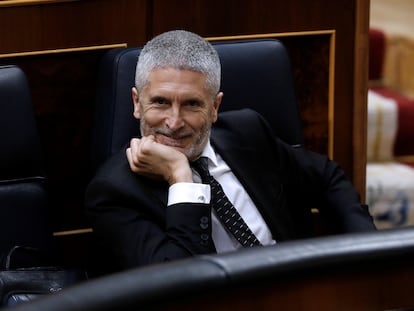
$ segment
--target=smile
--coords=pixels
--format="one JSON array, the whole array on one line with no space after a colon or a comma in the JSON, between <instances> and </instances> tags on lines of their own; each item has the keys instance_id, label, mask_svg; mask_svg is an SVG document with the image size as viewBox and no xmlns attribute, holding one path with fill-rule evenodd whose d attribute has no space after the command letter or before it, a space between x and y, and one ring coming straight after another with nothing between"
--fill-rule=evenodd
<instances>
[{"instance_id":1,"label":"smile","mask_svg":"<svg viewBox=\"0 0 414 311\"><path fill-rule=\"evenodd\" d=\"M184 140L189 137L188 135L186 136L175 137L163 135L158 135L157 137L156 135L156 140L160 143L168 146L175 147L184 147Z\"/></svg>"}]
</instances>

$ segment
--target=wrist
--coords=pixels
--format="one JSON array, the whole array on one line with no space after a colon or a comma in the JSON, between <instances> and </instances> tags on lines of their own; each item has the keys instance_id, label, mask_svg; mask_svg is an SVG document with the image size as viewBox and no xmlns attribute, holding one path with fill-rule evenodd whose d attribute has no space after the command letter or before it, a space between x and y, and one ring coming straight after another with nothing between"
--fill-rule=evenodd
<instances>
[{"instance_id":1,"label":"wrist","mask_svg":"<svg viewBox=\"0 0 414 311\"><path fill-rule=\"evenodd\" d=\"M170 186L176 183L182 182L187 183L192 183L193 181L192 171L188 163L188 160L184 163L179 164L172 170L172 174L166 179Z\"/></svg>"}]
</instances>

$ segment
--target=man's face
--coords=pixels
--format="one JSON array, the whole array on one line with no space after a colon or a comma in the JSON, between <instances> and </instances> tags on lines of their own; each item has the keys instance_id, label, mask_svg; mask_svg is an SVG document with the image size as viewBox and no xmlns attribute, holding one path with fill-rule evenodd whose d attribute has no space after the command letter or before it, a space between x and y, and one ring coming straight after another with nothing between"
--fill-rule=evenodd
<instances>
[{"instance_id":1,"label":"man's face","mask_svg":"<svg viewBox=\"0 0 414 311\"><path fill-rule=\"evenodd\" d=\"M142 94L138 95L136 88L132 90L134 105L134 116L141 121L141 132L143 136L154 135L156 141L163 144L171 147L185 154L189 160L194 160L201 154L208 140L211 126L217 119L218 110L223 94L219 93L214 99L206 87L205 82L206 78L204 74L188 70L181 70L170 68L164 68L151 71L149 77L149 82L146 87L142 90Z\"/></svg>"}]
</instances>

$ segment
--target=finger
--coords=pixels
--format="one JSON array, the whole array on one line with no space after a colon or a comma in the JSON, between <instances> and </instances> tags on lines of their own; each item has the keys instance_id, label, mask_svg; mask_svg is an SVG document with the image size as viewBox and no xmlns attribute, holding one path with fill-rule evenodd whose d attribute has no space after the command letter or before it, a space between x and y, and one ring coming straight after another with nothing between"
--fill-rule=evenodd
<instances>
[{"instance_id":1,"label":"finger","mask_svg":"<svg viewBox=\"0 0 414 311\"><path fill-rule=\"evenodd\" d=\"M143 159L143 155L141 150L142 146L142 139L134 138L130 140L130 149L129 154L130 152L130 161L137 169L141 164Z\"/></svg>"},{"instance_id":2,"label":"finger","mask_svg":"<svg viewBox=\"0 0 414 311\"><path fill-rule=\"evenodd\" d=\"M129 163L133 162L132 161L131 148L127 148L126 151L126 155Z\"/></svg>"},{"instance_id":3,"label":"finger","mask_svg":"<svg viewBox=\"0 0 414 311\"><path fill-rule=\"evenodd\" d=\"M144 140L146 139L138 139L136 138L131 140L131 146L130 144L131 150L131 157L135 165L138 166L141 164L144 159L145 156L142 149Z\"/></svg>"},{"instance_id":4,"label":"finger","mask_svg":"<svg viewBox=\"0 0 414 311\"><path fill-rule=\"evenodd\" d=\"M141 156L151 156L154 150L154 146L157 144L153 135L152 135L141 138L139 145L139 151Z\"/></svg>"},{"instance_id":5,"label":"finger","mask_svg":"<svg viewBox=\"0 0 414 311\"><path fill-rule=\"evenodd\" d=\"M127 148L126 150L126 154L127 158L130 168L133 172L137 172L138 171L133 159L132 152L131 148Z\"/></svg>"},{"instance_id":6,"label":"finger","mask_svg":"<svg viewBox=\"0 0 414 311\"><path fill-rule=\"evenodd\" d=\"M130 142L130 146L132 155L138 154L137 153L139 149L140 141L140 139L136 138L132 138Z\"/></svg>"}]
</instances>

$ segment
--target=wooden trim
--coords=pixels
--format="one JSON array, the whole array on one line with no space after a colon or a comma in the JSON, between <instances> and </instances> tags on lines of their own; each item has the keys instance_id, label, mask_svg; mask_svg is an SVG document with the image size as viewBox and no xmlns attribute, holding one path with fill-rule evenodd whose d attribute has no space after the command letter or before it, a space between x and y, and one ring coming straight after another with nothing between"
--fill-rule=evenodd
<instances>
[{"instance_id":1,"label":"wooden trim","mask_svg":"<svg viewBox=\"0 0 414 311\"><path fill-rule=\"evenodd\" d=\"M367 105L368 83L368 63L369 35L369 22L370 0L363 0L359 1L355 1L355 15L354 72L354 77L353 130L352 143L353 141L353 183L360 193L362 201L365 202L366 182L367 142Z\"/></svg>"},{"instance_id":2,"label":"wooden trim","mask_svg":"<svg viewBox=\"0 0 414 311\"><path fill-rule=\"evenodd\" d=\"M328 108L328 120L329 124L328 135L328 155L332 160L334 157L334 140L335 108L334 101L335 95L335 57L336 35L336 31L332 31L330 39L329 66L329 72L328 103L329 107Z\"/></svg>"},{"instance_id":3,"label":"wooden trim","mask_svg":"<svg viewBox=\"0 0 414 311\"><path fill-rule=\"evenodd\" d=\"M384 80L380 79L376 80L369 80L368 83L368 88L378 88L385 87L385 85Z\"/></svg>"},{"instance_id":4,"label":"wooden trim","mask_svg":"<svg viewBox=\"0 0 414 311\"><path fill-rule=\"evenodd\" d=\"M205 38L206 40L211 41L234 40L250 39L254 39L282 37L302 36L313 35L331 35L335 33L335 30L319 30L317 31L306 31L294 32L272 33L263 34L241 35L227 36L213 37L209 37Z\"/></svg>"},{"instance_id":5,"label":"wooden trim","mask_svg":"<svg viewBox=\"0 0 414 311\"><path fill-rule=\"evenodd\" d=\"M53 236L64 236L75 235L89 233L93 232L92 228L86 228L82 229L78 229L62 231L53 232Z\"/></svg>"},{"instance_id":6,"label":"wooden trim","mask_svg":"<svg viewBox=\"0 0 414 311\"><path fill-rule=\"evenodd\" d=\"M0 7L4 7L21 6L36 5L49 4L65 2L69 2L80 1L78 0L0 0Z\"/></svg>"},{"instance_id":7,"label":"wooden trim","mask_svg":"<svg viewBox=\"0 0 414 311\"><path fill-rule=\"evenodd\" d=\"M399 162L408 163L414 163L414 155L406 155L404 156L395 156L394 159Z\"/></svg>"},{"instance_id":8,"label":"wooden trim","mask_svg":"<svg viewBox=\"0 0 414 311\"><path fill-rule=\"evenodd\" d=\"M38 55L53 54L62 53L79 52L95 50L99 50L117 48L123 48L127 47L127 43L119 43L117 44L99 45L95 46L91 46L72 48L57 49L36 51L22 52L14 53L0 54L0 58L17 57L21 57Z\"/></svg>"},{"instance_id":9,"label":"wooden trim","mask_svg":"<svg viewBox=\"0 0 414 311\"><path fill-rule=\"evenodd\" d=\"M334 90L335 80L335 50L336 30L319 30L317 31L307 31L293 32L273 33L263 34L241 35L230 36L214 37L207 37L206 40L211 41L222 41L239 40L258 39L275 38L300 36L330 35L329 67L328 96L328 149L327 154L332 160L334 157L334 119L335 107L334 100L335 94Z\"/></svg>"}]
</instances>

